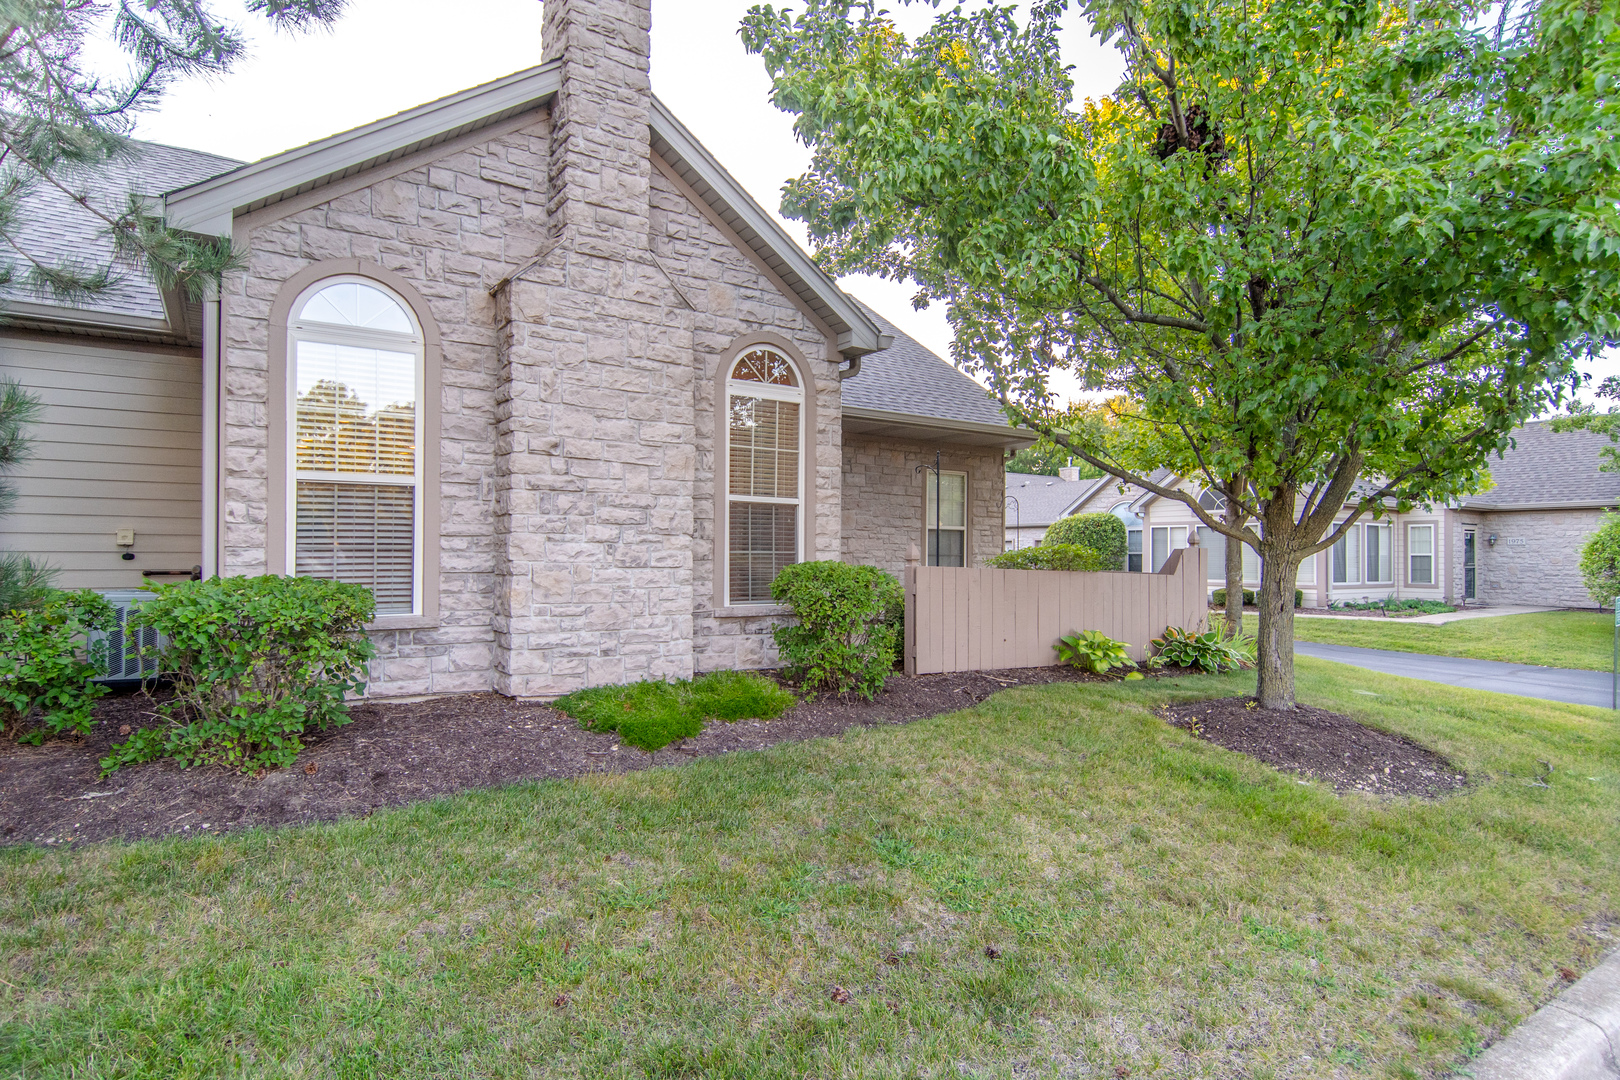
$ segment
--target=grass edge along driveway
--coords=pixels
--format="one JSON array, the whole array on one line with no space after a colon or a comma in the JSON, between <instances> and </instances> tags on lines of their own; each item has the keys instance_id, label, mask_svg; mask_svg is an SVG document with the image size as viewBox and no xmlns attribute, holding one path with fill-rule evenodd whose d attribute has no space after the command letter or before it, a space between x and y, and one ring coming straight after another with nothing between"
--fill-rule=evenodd
<instances>
[{"instance_id":1,"label":"grass edge along driveway","mask_svg":"<svg viewBox=\"0 0 1620 1080\"><path fill-rule=\"evenodd\" d=\"M1468 619L1437 625L1414 624L1402 619L1354 619L1338 617L1298 617L1295 622L1295 635L1299 641L1489 660L1550 667L1608 671L1612 665L1613 615L1591 611L1559 611ZM1245 615L1245 632L1252 635L1258 630L1255 615Z\"/></svg>"},{"instance_id":2,"label":"grass edge along driveway","mask_svg":"<svg viewBox=\"0 0 1620 1080\"><path fill-rule=\"evenodd\" d=\"M954 715L667 769L478 791L336 824L70 850L0 850L0 1074L23 1077L372 1076L839 1077L1114 1075L1181 1077L1439 1077L1560 989L1559 968L1586 969L1610 943L1620 877L1620 736L1603 711L1429 686L1307 659L1299 661L1301 698L1416 737L1466 767L1477 785L1439 803L1337 795L1166 727L1149 710L1159 702L1246 692L1253 676L1012 689Z\"/></svg>"}]
</instances>

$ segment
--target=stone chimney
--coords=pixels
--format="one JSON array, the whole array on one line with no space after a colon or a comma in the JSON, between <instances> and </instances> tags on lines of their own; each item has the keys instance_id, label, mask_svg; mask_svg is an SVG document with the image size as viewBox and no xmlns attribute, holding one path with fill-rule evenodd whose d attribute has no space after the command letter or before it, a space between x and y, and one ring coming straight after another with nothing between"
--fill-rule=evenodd
<instances>
[{"instance_id":1,"label":"stone chimney","mask_svg":"<svg viewBox=\"0 0 1620 1080\"><path fill-rule=\"evenodd\" d=\"M494 635L498 690L514 697L547 697L592 685L690 677L693 671L695 426L694 338L696 314L658 267L651 242L651 94L648 76L650 0L545 0L542 57L562 62L562 82L550 115L547 243L535 258L494 289L500 378L496 390Z\"/></svg>"},{"instance_id":2,"label":"stone chimney","mask_svg":"<svg viewBox=\"0 0 1620 1080\"><path fill-rule=\"evenodd\" d=\"M1067 466L1059 468L1059 476L1062 481L1072 482L1081 480L1079 467L1073 466Z\"/></svg>"},{"instance_id":3,"label":"stone chimney","mask_svg":"<svg viewBox=\"0 0 1620 1080\"><path fill-rule=\"evenodd\" d=\"M612 248L647 248L650 188L650 128L651 92L649 75L651 0L544 0L542 61L562 61L562 86L553 107L548 216L555 236L568 232L571 243L590 245L594 239Z\"/></svg>"}]
</instances>

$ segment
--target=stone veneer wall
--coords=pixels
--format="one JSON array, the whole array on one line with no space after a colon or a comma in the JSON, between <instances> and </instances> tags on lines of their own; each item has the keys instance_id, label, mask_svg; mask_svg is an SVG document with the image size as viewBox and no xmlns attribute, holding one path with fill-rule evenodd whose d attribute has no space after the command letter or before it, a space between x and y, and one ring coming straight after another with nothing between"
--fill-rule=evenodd
<instances>
[{"instance_id":1,"label":"stone veneer wall","mask_svg":"<svg viewBox=\"0 0 1620 1080\"><path fill-rule=\"evenodd\" d=\"M434 161L389 167L322 193L322 202L290 201L238 220L237 243L246 255L246 269L227 276L223 290L224 478L224 574L266 573L269 424L269 311L284 281L312 264L332 259L362 259L406 278L424 296L441 335L442 370L440 470L441 513L439 626L375 634L379 654L371 669L376 693L395 694L481 690L491 688L494 588L494 423L496 383L495 312L488 288L512 266L532 256L544 238L549 117L542 112L439 150Z\"/></svg>"},{"instance_id":2,"label":"stone veneer wall","mask_svg":"<svg viewBox=\"0 0 1620 1080\"><path fill-rule=\"evenodd\" d=\"M554 241L545 216L550 118L540 113L411 167L353 181L323 202L255 214L238 235L248 267L228 278L225 292L226 574L255 574L267 571L269 309L285 279L321 260L358 258L405 277L425 297L442 338L440 616L437 627L377 632L372 693L394 695L498 689L521 696L554 694L583 684L774 663L770 614L718 618L714 610L714 383L722 354L742 335L770 330L804 353L817 393L815 558L838 558L841 457L836 356L823 332L666 175L651 170L648 247L639 260ZM503 294L504 312L488 289L543 250L550 253ZM513 379L513 357L498 346L515 325L530 334Z\"/></svg>"},{"instance_id":3,"label":"stone veneer wall","mask_svg":"<svg viewBox=\"0 0 1620 1080\"><path fill-rule=\"evenodd\" d=\"M1004 457L1000 447L940 446L929 442L878 438L849 434L843 444L842 558L845 562L875 565L900 577L904 569L909 544L924 545L925 477L931 474L917 471L919 465L933 466L936 448L942 450L941 469L968 473L968 565L977 566L1003 550Z\"/></svg>"},{"instance_id":4,"label":"stone veneer wall","mask_svg":"<svg viewBox=\"0 0 1620 1080\"><path fill-rule=\"evenodd\" d=\"M1462 596L1462 533L1467 524L1477 520L1477 598L1486 605L1516 604L1591 608L1595 606L1582 581L1579 565L1581 547L1601 523L1603 511L1595 509L1473 513L1457 511L1453 528L1454 571L1453 596ZM1498 537L1495 547L1486 542L1492 532Z\"/></svg>"}]
</instances>

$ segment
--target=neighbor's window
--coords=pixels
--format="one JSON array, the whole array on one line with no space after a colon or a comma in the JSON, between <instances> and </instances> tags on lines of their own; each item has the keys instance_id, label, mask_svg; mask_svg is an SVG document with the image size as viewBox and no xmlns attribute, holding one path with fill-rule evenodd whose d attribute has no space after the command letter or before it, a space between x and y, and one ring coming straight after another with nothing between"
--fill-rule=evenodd
<instances>
[{"instance_id":1,"label":"neighbor's window","mask_svg":"<svg viewBox=\"0 0 1620 1080\"><path fill-rule=\"evenodd\" d=\"M926 472L925 521L927 547L926 554L927 565L965 567L966 507L967 477L965 473L942 471L936 479L932 472Z\"/></svg>"},{"instance_id":2,"label":"neighbor's window","mask_svg":"<svg viewBox=\"0 0 1620 1080\"><path fill-rule=\"evenodd\" d=\"M1360 584L1362 574L1361 545L1362 526L1358 523L1350 528L1331 548L1332 583L1337 584Z\"/></svg>"},{"instance_id":3,"label":"neighbor's window","mask_svg":"<svg viewBox=\"0 0 1620 1080\"><path fill-rule=\"evenodd\" d=\"M1393 582L1392 529L1389 523L1366 523L1364 527L1365 567L1365 582L1371 584L1385 584Z\"/></svg>"},{"instance_id":4,"label":"neighbor's window","mask_svg":"<svg viewBox=\"0 0 1620 1080\"><path fill-rule=\"evenodd\" d=\"M403 302L376 284L356 279L336 279L315 285L295 308L289 327L290 379L294 393L289 528L294 574L362 584L373 591L378 615L409 614L420 611L420 576L423 336Z\"/></svg>"},{"instance_id":5,"label":"neighbor's window","mask_svg":"<svg viewBox=\"0 0 1620 1080\"><path fill-rule=\"evenodd\" d=\"M1409 582L1414 585L1431 585L1435 583L1434 550L1434 526L1430 524L1414 524L1408 526Z\"/></svg>"},{"instance_id":6,"label":"neighbor's window","mask_svg":"<svg viewBox=\"0 0 1620 1080\"><path fill-rule=\"evenodd\" d=\"M1127 532L1127 563L1125 568L1129 571L1138 572L1142 570L1143 554L1142 531L1142 518L1140 514L1132 511L1129 502L1121 502L1110 509L1110 513L1117 517L1125 524Z\"/></svg>"},{"instance_id":7,"label":"neighbor's window","mask_svg":"<svg viewBox=\"0 0 1620 1080\"><path fill-rule=\"evenodd\" d=\"M1151 532L1151 572L1158 573L1168 558L1170 551L1186 547L1188 532L1187 526L1171 526L1167 527L1152 527Z\"/></svg>"},{"instance_id":8,"label":"neighbor's window","mask_svg":"<svg viewBox=\"0 0 1620 1080\"><path fill-rule=\"evenodd\" d=\"M727 604L771 603L770 585L782 568L799 560L800 515L802 506L803 387L790 360L770 348L752 349L736 361L729 374L727 448Z\"/></svg>"}]
</instances>

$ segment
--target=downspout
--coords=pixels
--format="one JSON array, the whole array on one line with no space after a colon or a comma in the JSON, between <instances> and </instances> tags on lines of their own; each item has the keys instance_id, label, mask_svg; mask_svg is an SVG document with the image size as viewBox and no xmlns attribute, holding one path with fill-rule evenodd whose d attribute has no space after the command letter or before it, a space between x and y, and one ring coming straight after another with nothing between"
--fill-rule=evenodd
<instances>
[{"instance_id":1,"label":"downspout","mask_svg":"<svg viewBox=\"0 0 1620 1080\"><path fill-rule=\"evenodd\" d=\"M222 501L221 444L221 305L217 282L209 285L202 304L203 424L202 449L202 575L205 580L217 576L221 565L220 534L221 530L220 509Z\"/></svg>"}]
</instances>

